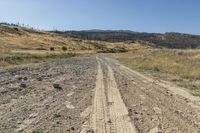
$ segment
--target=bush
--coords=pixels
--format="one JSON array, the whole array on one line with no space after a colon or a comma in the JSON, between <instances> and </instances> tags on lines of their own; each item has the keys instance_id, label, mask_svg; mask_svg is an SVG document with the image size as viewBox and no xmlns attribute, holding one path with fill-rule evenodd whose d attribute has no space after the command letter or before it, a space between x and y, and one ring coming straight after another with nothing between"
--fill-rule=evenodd
<instances>
[{"instance_id":1,"label":"bush","mask_svg":"<svg viewBox=\"0 0 200 133\"><path fill-rule=\"evenodd\" d=\"M56 49L54 47L50 47L50 51L54 51Z\"/></svg>"},{"instance_id":2,"label":"bush","mask_svg":"<svg viewBox=\"0 0 200 133\"><path fill-rule=\"evenodd\" d=\"M63 51L67 51L67 49L64 45L62 48Z\"/></svg>"},{"instance_id":3,"label":"bush","mask_svg":"<svg viewBox=\"0 0 200 133\"><path fill-rule=\"evenodd\" d=\"M128 50L124 48L110 48L112 49L107 49L100 51L97 52L99 53L119 53L128 52Z\"/></svg>"}]
</instances>

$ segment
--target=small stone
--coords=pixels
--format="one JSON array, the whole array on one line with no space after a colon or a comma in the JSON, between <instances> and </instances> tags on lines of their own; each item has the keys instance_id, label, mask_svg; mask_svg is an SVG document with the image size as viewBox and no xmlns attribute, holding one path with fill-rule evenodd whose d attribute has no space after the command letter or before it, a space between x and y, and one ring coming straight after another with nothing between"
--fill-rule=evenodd
<instances>
[{"instance_id":1,"label":"small stone","mask_svg":"<svg viewBox=\"0 0 200 133\"><path fill-rule=\"evenodd\" d=\"M109 118L108 123L112 123L111 118L110 120Z\"/></svg>"},{"instance_id":2,"label":"small stone","mask_svg":"<svg viewBox=\"0 0 200 133\"><path fill-rule=\"evenodd\" d=\"M128 116L131 116L133 113L132 109L128 109Z\"/></svg>"},{"instance_id":3,"label":"small stone","mask_svg":"<svg viewBox=\"0 0 200 133\"><path fill-rule=\"evenodd\" d=\"M61 117L61 115L59 114L54 114L54 117L57 118Z\"/></svg>"},{"instance_id":4,"label":"small stone","mask_svg":"<svg viewBox=\"0 0 200 133\"><path fill-rule=\"evenodd\" d=\"M94 130L92 129L90 129L85 132L87 133L94 133Z\"/></svg>"},{"instance_id":5,"label":"small stone","mask_svg":"<svg viewBox=\"0 0 200 133\"><path fill-rule=\"evenodd\" d=\"M22 80L22 77L20 77L16 78L20 81Z\"/></svg>"},{"instance_id":6,"label":"small stone","mask_svg":"<svg viewBox=\"0 0 200 133\"><path fill-rule=\"evenodd\" d=\"M159 131L158 127L154 127L156 128L150 129L149 133L158 133Z\"/></svg>"},{"instance_id":7,"label":"small stone","mask_svg":"<svg viewBox=\"0 0 200 133\"><path fill-rule=\"evenodd\" d=\"M26 77L24 77L23 80L26 81L29 79Z\"/></svg>"},{"instance_id":8,"label":"small stone","mask_svg":"<svg viewBox=\"0 0 200 133\"><path fill-rule=\"evenodd\" d=\"M139 112L135 111L134 110L134 114L139 114Z\"/></svg>"},{"instance_id":9,"label":"small stone","mask_svg":"<svg viewBox=\"0 0 200 133\"><path fill-rule=\"evenodd\" d=\"M37 79L38 81L42 81L42 77L38 77Z\"/></svg>"},{"instance_id":10,"label":"small stone","mask_svg":"<svg viewBox=\"0 0 200 133\"><path fill-rule=\"evenodd\" d=\"M34 114L30 114L29 117L30 118L36 118L38 115L38 113L32 113Z\"/></svg>"},{"instance_id":11,"label":"small stone","mask_svg":"<svg viewBox=\"0 0 200 133\"><path fill-rule=\"evenodd\" d=\"M62 87L58 84L53 84L53 86L55 89L62 90Z\"/></svg>"},{"instance_id":12,"label":"small stone","mask_svg":"<svg viewBox=\"0 0 200 133\"><path fill-rule=\"evenodd\" d=\"M48 105L45 105L45 109L49 109L50 105L46 104Z\"/></svg>"},{"instance_id":13,"label":"small stone","mask_svg":"<svg viewBox=\"0 0 200 133\"><path fill-rule=\"evenodd\" d=\"M28 86L24 83L22 83L21 82L20 87L25 88Z\"/></svg>"},{"instance_id":14,"label":"small stone","mask_svg":"<svg viewBox=\"0 0 200 133\"><path fill-rule=\"evenodd\" d=\"M18 120L17 124L21 124L23 122L19 121Z\"/></svg>"},{"instance_id":15,"label":"small stone","mask_svg":"<svg viewBox=\"0 0 200 133\"><path fill-rule=\"evenodd\" d=\"M176 109L175 113L179 114L183 112L181 110L177 110Z\"/></svg>"},{"instance_id":16,"label":"small stone","mask_svg":"<svg viewBox=\"0 0 200 133\"><path fill-rule=\"evenodd\" d=\"M162 112L160 108L156 107L153 108L153 109L156 114L162 114Z\"/></svg>"},{"instance_id":17,"label":"small stone","mask_svg":"<svg viewBox=\"0 0 200 133\"><path fill-rule=\"evenodd\" d=\"M71 127L71 130L75 130L75 128L73 127Z\"/></svg>"}]
</instances>

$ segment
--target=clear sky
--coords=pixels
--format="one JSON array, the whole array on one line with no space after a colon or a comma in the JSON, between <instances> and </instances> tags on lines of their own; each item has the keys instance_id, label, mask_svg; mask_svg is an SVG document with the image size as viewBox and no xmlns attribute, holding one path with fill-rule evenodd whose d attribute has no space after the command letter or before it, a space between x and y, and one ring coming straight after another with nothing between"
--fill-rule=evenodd
<instances>
[{"instance_id":1,"label":"clear sky","mask_svg":"<svg viewBox=\"0 0 200 133\"><path fill-rule=\"evenodd\" d=\"M26 24L36 28L39 28L49 30L55 28L59 30L76 30L99 29L124 30L130 30L144 32L167 32L171 31L189 33L200 34L200 0L0 0L0 21L7 22L17 23L17 22Z\"/></svg>"}]
</instances>

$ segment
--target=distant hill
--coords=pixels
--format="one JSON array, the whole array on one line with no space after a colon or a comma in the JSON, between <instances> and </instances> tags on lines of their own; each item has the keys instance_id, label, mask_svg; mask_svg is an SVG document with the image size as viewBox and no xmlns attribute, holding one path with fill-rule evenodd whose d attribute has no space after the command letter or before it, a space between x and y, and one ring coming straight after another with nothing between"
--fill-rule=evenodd
<instances>
[{"instance_id":1,"label":"distant hill","mask_svg":"<svg viewBox=\"0 0 200 133\"><path fill-rule=\"evenodd\" d=\"M0 48L5 47L19 48L26 49L48 49L51 47L58 47L59 50L63 47L67 47L69 49L74 49L78 50L85 49L92 50L96 49L96 45L87 43L81 40L85 39L83 40L88 41L93 40L111 42L137 42L141 41L147 44L153 44L156 46L162 46L170 48L200 48L200 35L193 35L173 32L165 33L166 34L154 33L137 32L126 30L102 30L96 29L84 31L42 31L34 29L29 27L17 25L16 24L0 23Z\"/></svg>"},{"instance_id":2,"label":"distant hill","mask_svg":"<svg viewBox=\"0 0 200 133\"><path fill-rule=\"evenodd\" d=\"M167 33L163 34L157 33L145 33L122 30L117 31L107 30L98 30L94 29L96 30L80 31L67 31L63 32L59 31L52 31L66 36L68 36L82 39L95 40L106 41L113 42L134 41L138 41L140 40L148 42L153 43L158 46L162 46L170 48L200 48L200 36L198 35L193 35L180 33L172 32Z\"/></svg>"}]
</instances>

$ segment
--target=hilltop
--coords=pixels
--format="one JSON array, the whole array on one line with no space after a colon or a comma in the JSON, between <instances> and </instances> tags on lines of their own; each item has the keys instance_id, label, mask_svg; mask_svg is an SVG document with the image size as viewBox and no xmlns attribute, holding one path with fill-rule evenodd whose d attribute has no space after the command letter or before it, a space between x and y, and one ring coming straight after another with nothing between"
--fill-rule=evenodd
<instances>
[{"instance_id":1,"label":"hilltop","mask_svg":"<svg viewBox=\"0 0 200 133\"><path fill-rule=\"evenodd\" d=\"M67 31L63 32L55 31L55 33L64 34L62 35L73 37L83 39L96 40L105 41L114 42L137 41L144 41L149 43L153 43L157 46L162 46L170 48L199 48L200 46L200 37L199 35L183 34L185 33L169 32L164 34L158 33L152 33L138 32L122 30L115 31L109 30L89 30L87 31Z\"/></svg>"}]
</instances>

